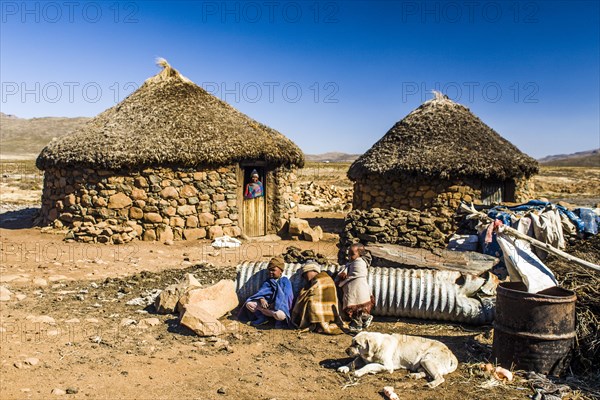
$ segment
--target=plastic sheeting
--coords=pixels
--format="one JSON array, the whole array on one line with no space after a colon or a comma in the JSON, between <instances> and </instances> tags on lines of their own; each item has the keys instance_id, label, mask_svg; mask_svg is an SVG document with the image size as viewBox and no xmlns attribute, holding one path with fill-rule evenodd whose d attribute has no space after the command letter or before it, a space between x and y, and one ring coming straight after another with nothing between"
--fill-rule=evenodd
<instances>
[{"instance_id":1,"label":"plastic sheeting","mask_svg":"<svg viewBox=\"0 0 600 400\"><path fill-rule=\"evenodd\" d=\"M529 293L537 293L545 289L558 285L554 275L532 251L528 244L521 240L517 240L501 233L497 238L499 244L502 250L506 267L509 273L511 282L523 282L527 287Z\"/></svg>"}]
</instances>

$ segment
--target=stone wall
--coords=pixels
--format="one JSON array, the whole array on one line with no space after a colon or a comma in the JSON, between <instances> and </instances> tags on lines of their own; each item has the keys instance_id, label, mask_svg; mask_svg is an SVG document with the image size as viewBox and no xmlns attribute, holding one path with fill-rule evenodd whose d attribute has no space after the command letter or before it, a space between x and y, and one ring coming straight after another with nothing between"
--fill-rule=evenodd
<instances>
[{"instance_id":1,"label":"stone wall","mask_svg":"<svg viewBox=\"0 0 600 400\"><path fill-rule=\"evenodd\" d=\"M535 188L534 184L533 179L527 179L523 178L521 179L517 179L514 181L515 187L515 202L520 203L524 203L528 201L536 198Z\"/></svg>"},{"instance_id":2,"label":"stone wall","mask_svg":"<svg viewBox=\"0 0 600 400\"><path fill-rule=\"evenodd\" d=\"M286 221L297 216L298 208L298 197L296 193L297 179L296 170L282 166L268 172L268 182L272 182L267 187L267 197L270 201L271 206L268 210L268 223L267 231L277 233L284 226Z\"/></svg>"},{"instance_id":3,"label":"stone wall","mask_svg":"<svg viewBox=\"0 0 600 400\"><path fill-rule=\"evenodd\" d=\"M481 204L482 180L478 179L459 179L447 180L438 178L426 179L422 177L407 176L384 179L378 176L368 176L355 182L354 187L353 208L357 209L382 208L396 208L406 210L413 209L426 210L437 216L452 216L462 201L469 203ZM525 202L535 197L532 182L526 179L520 179L508 182L514 186L515 202Z\"/></svg>"},{"instance_id":4,"label":"stone wall","mask_svg":"<svg viewBox=\"0 0 600 400\"><path fill-rule=\"evenodd\" d=\"M299 184L296 189L300 204L308 206L317 211L331 211L346 212L352 210L353 189L349 188L341 187L313 182Z\"/></svg>"},{"instance_id":5,"label":"stone wall","mask_svg":"<svg viewBox=\"0 0 600 400\"><path fill-rule=\"evenodd\" d=\"M442 248L446 246L446 239L453 231L453 225L445 218L435 216L427 211L412 210L384 209L374 208L369 210L354 210L346 216L344 230L340 236L340 249L344 250L353 243L358 242L365 244L378 243L388 243L427 249Z\"/></svg>"},{"instance_id":6,"label":"stone wall","mask_svg":"<svg viewBox=\"0 0 600 400\"><path fill-rule=\"evenodd\" d=\"M470 202L480 204L481 193L480 182L464 180L446 180L433 178L429 180L410 176L386 180L375 176L368 176L355 182L354 186L353 209L383 208L395 208L403 210L417 209L429 211L432 215L447 217L453 216L461 201Z\"/></svg>"},{"instance_id":7,"label":"stone wall","mask_svg":"<svg viewBox=\"0 0 600 400\"><path fill-rule=\"evenodd\" d=\"M69 237L83 242L124 243L136 238L164 241L170 240L212 238L226 234L234 237L242 234L238 224L238 210L236 165L207 171L160 169L147 169L137 172L121 171L50 169L45 171L41 213L44 225L51 224L58 228L65 227L70 228Z\"/></svg>"}]
</instances>

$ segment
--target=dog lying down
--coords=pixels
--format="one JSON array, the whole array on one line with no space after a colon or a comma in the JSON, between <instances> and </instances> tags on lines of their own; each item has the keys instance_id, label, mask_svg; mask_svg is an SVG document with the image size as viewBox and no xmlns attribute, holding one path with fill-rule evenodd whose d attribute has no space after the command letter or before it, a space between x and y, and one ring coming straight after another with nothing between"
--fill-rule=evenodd
<instances>
[{"instance_id":1,"label":"dog lying down","mask_svg":"<svg viewBox=\"0 0 600 400\"><path fill-rule=\"evenodd\" d=\"M362 360L366 365L354 371L354 376L359 377L368 374L374 374L382 372L392 372L399 369L406 369L412 372L409 376L416 379L429 376L432 380L426 385L432 388L436 387L445 381L443 376L456 370L458 365L458 360L447 346L438 341L415 336L396 334L386 334L375 332L361 332L353 338L352 345L345 351L349 356L356 357L350 364L338 368L338 372L349 373L351 369L356 367L356 362Z\"/></svg>"}]
</instances>

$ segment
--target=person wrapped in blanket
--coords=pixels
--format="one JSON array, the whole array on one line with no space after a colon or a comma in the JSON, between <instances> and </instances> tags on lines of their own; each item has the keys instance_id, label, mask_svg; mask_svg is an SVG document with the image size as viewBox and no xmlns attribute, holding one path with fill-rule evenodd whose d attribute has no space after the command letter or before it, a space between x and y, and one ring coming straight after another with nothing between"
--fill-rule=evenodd
<instances>
[{"instance_id":1,"label":"person wrapped in blanket","mask_svg":"<svg viewBox=\"0 0 600 400\"><path fill-rule=\"evenodd\" d=\"M263 195L263 186L259 179L259 175L255 168L251 173L251 181L246 186L244 193L244 199L252 199L264 196Z\"/></svg>"},{"instance_id":2,"label":"person wrapped in blanket","mask_svg":"<svg viewBox=\"0 0 600 400\"><path fill-rule=\"evenodd\" d=\"M256 293L248 298L240 311L239 320L245 322L249 321L251 326L261 326L275 319L275 327L280 328L284 328L289 326L291 321L290 314L293 302L293 292L290 280L286 277L282 276L285 264L283 257L275 257L270 260L267 268L269 276Z\"/></svg>"},{"instance_id":3,"label":"person wrapped in blanket","mask_svg":"<svg viewBox=\"0 0 600 400\"><path fill-rule=\"evenodd\" d=\"M309 261L302 268L302 273L303 277L306 281L306 285L301 289L292 312L292 321L297 328L321 333L334 335L343 333L341 328L343 324L339 315L337 289L333 280L326 271L322 272L319 264L313 261Z\"/></svg>"},{"instance_id":4,"label":"person wrapped in blanket","mask_svg":"<svg viewBox=\"0 0 600 400\"><path fill-rule=\"evenodd\" d=\"M357 333L369 327L374 317L370 313L375 303L367 278L368 274L368 268L371 262L371 257L363 245L359 243L355 243L350 246L348 250L348 257L349 261L338 274L336 279L340 279L337 285L343 289L343 310L350 319L349 329L350 333Z\"/></svg>"}]
</instances>

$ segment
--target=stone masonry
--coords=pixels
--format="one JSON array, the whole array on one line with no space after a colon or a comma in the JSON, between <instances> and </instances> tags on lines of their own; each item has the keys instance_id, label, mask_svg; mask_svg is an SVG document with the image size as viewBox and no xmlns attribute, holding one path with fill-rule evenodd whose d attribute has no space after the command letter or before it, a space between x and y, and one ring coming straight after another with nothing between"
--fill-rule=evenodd
<instances>
[{"instance_id":1,"label":"stone masonry","mask_svg":"<svg viewBox=\"0 0 600 400\"><path fill-rule=\"evenodd\" d=\"M224 234L235 237L242 233L238 225L238 210L236 165L208 171L160 169L146 169L138 172L94 170L90 169L76 170L53 168L45 171L43 194L42 214L43 224L52 224L57 228L67 227L71 229L67 238L85 242L112 243L124 243L136 238L150 241L157 240L163 242L171 240L213 238Z\"/></svg>"}]
</instances>

